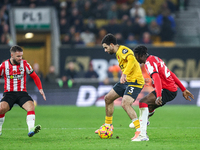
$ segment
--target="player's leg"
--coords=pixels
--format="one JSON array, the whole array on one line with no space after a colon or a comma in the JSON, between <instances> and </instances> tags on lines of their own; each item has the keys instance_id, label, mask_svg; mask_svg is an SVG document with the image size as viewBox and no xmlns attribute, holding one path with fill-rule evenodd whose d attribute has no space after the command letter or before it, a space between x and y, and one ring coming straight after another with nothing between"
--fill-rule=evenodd
<instances>
[{"instance_id":1,"label":"player's leg","mask_svg":"<svg viewBox=\"0 0 200 150\"><path fill-rule=\"evenodd\" d=\"M25 110L26 110L27 114L26 120L28 127L28 136L31 137L36 133L37 133L41 130L41 126L39 125L35 126L35 108L33 100L28 94L27 92L19 92L18 95L19 93L18 97L19 96L22 98L18 100L17 103L21 107Z\"/></svg>"},{"instance_id":2,"label":"player's leg","mask_svg":"<svg viewBox=\"0 0 200 150\"><path fill-rule=\"evenodd\" d=\"M113 129L112 122L113 118L114 106L114 100L115 100L120 97L115 91L116 90L111 89L111 91L104 97L105 101L105 108L106 114L105 121L105 125L109 125L112 126ZM98 129L94 132L97 133L98 133Z\"/></svg>"},{"instance_id":3,"label":"player's leg","mask_svg":"<svg viewBox=\"0 0 200 150\"><path fill-rule=\"evenodd\" d=\"M112 118L114 110L114 100L115 100L120 97L112 88L111 91L106 95L104 99L105 99L105 107L106 115L105 124L112 124Z\"/></svg>"},{"instance_id":4,"label":"player's leg","mask_svg":"<svg viewBox=\"0 0 200 150\"><path fill-rule=\"evenodd\" d=\"M136 139L132 138L132 141L148 141L149 139L147 135L147 127L148 117L149 111L148 107L149 101L150 103L154 101L155 102L154 98L155 99L156 99L155 95L151 93L149 94L140 100L139 105L140 116L139 118L141 127L141 131L140 135L136 138L134 138Z\"/></svg>"},{"instance_id":5,"label":"player's leg","mask_svg":"<svg viewBox=\"0 0 200 150\"><path fill-rule=\"evenodd\" d=\"M0 135L2 135L2 128L5 118L5 113L10 110L9 104L7 102L3 101L1 102L0 103Z\"/></svg>"},{"instance_id":6,"label":"player's leg","mask_svg":"<svg viewBox=\"0 0 200 150\"><path fill-rule=\"evenodd\" d=\"M129 82L124 93L124 95L122 101L122 106L129 116L132 121L132 123L131 124L137 129L135 130L139 130L140 126L139 119L138 121L137 115L135 111L132 106L132 103L135 101L142 89L142 86L141 88L133 86L136 84L132 82Z\"/></svg>"},{"instance_id":7,"label":"player's leg","mask_svg":"<svg viewBox=\"0 0 200 150\"><path fill-rule=\"evenodd\" d=\"M12 108L15 103L15 95L11 92L6 92L3 94L3 98L1 99L0 106L0 136L2 133L2 127L5 120L5 113L12 109Z\"/></svg>"},{"instance_id":8,"label":"player's leg","mask_svg":"<svg viewBox=\"0 0 200 150\"><path fill-rule=\"evenodd\" d=\"M28 101L22 105L22 109L23 108L27 111L27 115L26 120L28 127L28 136L31 137L35 134L39 132L41 130L41 126L39 125L35 126L35 109L34 102L31 100Z\"/></svg>"},{"instance_id":9,"label":"player's leg","mask_svg":"<svg viewBox=\"0 0 200 150\"><path fill-rule=\"evenodd\" d=\"M139 105L140 115L141 131L141 135L144 136L146 135L148 122L149 112L150 110L151 112L153 108L154 111L156 107L157 107L155 103L156 97L153 93L151 93L149 94L140 100Z\"/></svg>"},{"instance_id":10,"label":"player's leg","mask_svg":"<svg viewBox=\"0 0 200 150\"><path fill-rule=\"evenodd\" d=\"M120 83L121 82L119 82L115 84L111 90L105 97L104 100L105 98L105 112L106 110L105 124L110 125L113 129L112 122L113 118L114 106L114 100L115 100L120 97L123 96L124 92L126 88L126 86L125 85ZM98 133L98 130L96 130L95 133Z\"/></svg>"},{"instance_id":11,"label":"player's leg","mask_svg":"<svg viewBox=\"0 0 200 150\"><path fill-rule=\"evenodd\" d=\"M136 129L135 136L132 138L134 139L138 137L140 133L140 122L135 111L132 106L133 101L134 102L141 91L142 90L142 86L141 88L133 86L136 84L131 82L127 85L125 92L124 91L124 95L122 101L122 106L127 113L131 120L132 120L132 124L134 125Z\"/></svg>"},{"instance_id":12,"label":"player's leg","mask_svg":"<svg viewBox=\"0 0 200 150\"><path fill-rule=\"evenodd\" d=\"M136 130L139 130L140 126L139 120L135 111L132 106L132 104L134 101L134 100L131 96L127 95L124 95L122 99L122 106L124 110L125 110L129 117L132 121L135 126Z\"/></svg>"},{"instance_id":13,"label":"player's leg","mask_svg":"<svg viewBox=\"0 0 200 150\"><path fill-rule=\"evenodd\" d=\"M135 111L132 106L132 104L134 101L134 100L131 96L127 95L124 95L122 101L122 106L123 108L126 112L132 121L132 123L135 127L136 131L134 136L133 139L137 138L139 135L141 131L140 128L140 122Z\"/></svg>"},{"instance_id":14,"label":"player's leg","mask_svg":"<svg viewBox=\"0 0 200 150\"><path fill-rule=\"evenodd\" d=\"M31 131L29 130L35 126L35 110L33 101L29 100L31 101L27 101L24 105L23 103L22 108L23 108L27 111L27 115L26 120L28 127L28 131Z\"/></svg>"},{"instance_id":15,"label":"player's leg","mask_svg":"<svg viewBox=\"0 0 200 150\"><path fill-rule=\"evenodd\" d=\"M162 105L159 105L155 104L156 98L156 92L154 91L143 98L141 99L139 104L140 106L140 114L141 128L141 132L140 136L136 139L132 141L144 141L144 139L146 139L147 124L148 119L149 115L153 115L155 109L159 107L163 106L168 102L172 100L176 97L176 93L178 92L172 92L168 90L164 89L163 88L162 95ZM146 107L147 109L148 107L149 111L145 110ZM148 113L148 112L152 112L153 113ZM146 138L143 138L144 137Z\"/></svg>"},{"instance_id":16,"label":"player's leg","mask_svg":"<svg viewBox=\"0 0 200 150\"><path fill-rule=\"evenodd\" d=\"M157 108L163 106L168 102L173 100L176 96L177 95L177 91L173 92L170 91L166 89L163 89L162 92L162 105L156 105L155 102L157 97L156 96L156 92L154 91L149 94L146 99L141 99L140 102L144 102L144 103L148 104L149 111L148 118L149 118L154 115L156 107Z\"/></svg>"}]
</instances>

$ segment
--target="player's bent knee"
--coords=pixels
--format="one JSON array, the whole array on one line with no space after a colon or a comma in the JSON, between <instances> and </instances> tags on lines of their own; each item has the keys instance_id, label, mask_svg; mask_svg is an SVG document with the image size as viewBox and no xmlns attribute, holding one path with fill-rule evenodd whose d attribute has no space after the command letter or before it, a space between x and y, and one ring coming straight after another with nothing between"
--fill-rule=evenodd
<instances>
[{"instance_id":1,"label":"player's bent knee","mask_svg":"<svg viewBox=\"0 0 200 150\"><path fill-rule=\"evenodd\" d=\"M3 102L1 102L0 105L0 114L5 114L6 112L10 110L10 108L8 104L9 103Z\"/></svg>"},{"instance_id":2,"label":"player's bent knee","mask_svg":"<svg viewBox=\"0 0 200 150\"><path fill-rule=\"evenodd\" d=\"M104 98L105 102L105 103L109 104L110 102L110 100L108 96L106 94Z\"/></svg>"},{"instance_id":3,"label":"player's bent knee","mask_svg":"<svg viewBox=\"0 0 200 150\"><path fill-rule=\"evenodd\" d=\"M128 106L132 105L128 102L124 100L123 99L121 104L124 110L125 109L126 110Z\"/></svg>"},{"instance_id":4,"label":"player's bent knee","mask_svg":"<svg viewBox=\"0 0 200 150\"><path fill-rule=\"evenodd\" d=\"M126 109L126 105L127 104L123 103L121 105L123 109Z\"/></svg>"},{"instance_id":5,"label":"player's bent knee","mask_svg":"<svg viewBox=\"0 0 200 150\"><path fill-rule=\"evenodd\" d=\"M0 114L5 114L9 109L10 108L0 108Z\"/></svg>"},{"instance_id":6,"label":"player's bent knee","mask_svg":"<svg viewBox=\"0 0 200 150\"><path fill-rule=\"evenodd\" d=\"M22 108L26 110L27 111L34 111L35 109L35 107L33 101L27 101L26 103L22 105Z\"/></svg>"}]
</instances>

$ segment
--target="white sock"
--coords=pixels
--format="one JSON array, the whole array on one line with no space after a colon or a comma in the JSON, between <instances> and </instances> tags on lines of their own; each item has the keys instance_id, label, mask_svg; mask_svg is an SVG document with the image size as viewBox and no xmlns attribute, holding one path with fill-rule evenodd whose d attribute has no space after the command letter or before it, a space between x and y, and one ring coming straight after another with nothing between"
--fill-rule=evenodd
<instances>
[{"instance_id":1,"label":"white sock","mask_svg":"<svg viewBox=\"0 0 200 150\"><path fill-rule=\"evenodd\" d=\"M5 116L1 118L0 119L0 132L2 132L2 126L4 122L5 118Z\"/></svg>"},{"instance_id":2,"label":"white sock","mask_svg":"<svg viewBox=\"0 0 200 150\"><path fill-rule=\"evenodd\" d=\"M141 107L143 108L139 108L140 112L140 118L139 116L140 123L141 127L140 125L141 130L141 134L142 136L146 136L147 127L148 115L149 112L148 107Z\"/></svg>"},{"instance_id":3,"label":"white sock","mask_svg":"<svg viewBox=\"0 0 200 150\"><path fill-rule=\"evenodd\" d=\"M105 122L105 125L111 126L111 124L106 124Z\"/></svg>"},{"instance_id":4,"label":"white sock","mask_svg":"<svg viewBox=\"0 0 200 150\"><path fill-rule=\"evenodd\" d=\"M26 121L28 126L28 130L30 133L31 127L32 129L35 125L35 114L29 114L29 113L28 111Z\"/></svg>"}]
</instances>

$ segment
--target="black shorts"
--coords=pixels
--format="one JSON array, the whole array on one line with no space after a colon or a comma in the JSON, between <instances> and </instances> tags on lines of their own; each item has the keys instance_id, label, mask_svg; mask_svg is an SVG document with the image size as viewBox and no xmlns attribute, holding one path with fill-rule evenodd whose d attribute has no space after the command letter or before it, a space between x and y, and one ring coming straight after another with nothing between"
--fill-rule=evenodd
<instances>
[{"instance_id":1,"label":"black shorts","mask_svg":"<svg viewBox=\"0 0 200 150\"><path fill-rule=\"evenodd\" d=\"M119 82L117 83L113 86L113 90L119 95L122 97L124 96L122 95L127 95L131 96L135 101L137 97L143 88L143 87L141 88L137 87L139 84L132 82L126 82L123 84L122 84Z\"/></svg>"},{"instance_id":2,"label":"black shorts","mask_svg":"<svg viewBox=\"0 0 200 150\"><path fill-rule=\"evenodd\" d=\"M176 97L177 93L177 90L176 92L172 92L166 89L162 89L162 105L161 106L165 105L167 102L171 101ZM156 92L154 91L151 92L157 97L156 94Z\"/></svg>"},{"instance_id":3,"label":"black shorts","mask_svg":"<svg viewBox=\"0 0 200 150\"><path fill-rule=\"evenodd\" d=\"M14 104L18 104L20 107L28 101L33 101L33 99L29 96L27 92L21 91L19 92L5 92L3 95L3 99L2 97L1 102L4 101L8 103L10 108L10 110L11 110Z\"/></svg>"}]
</instances>

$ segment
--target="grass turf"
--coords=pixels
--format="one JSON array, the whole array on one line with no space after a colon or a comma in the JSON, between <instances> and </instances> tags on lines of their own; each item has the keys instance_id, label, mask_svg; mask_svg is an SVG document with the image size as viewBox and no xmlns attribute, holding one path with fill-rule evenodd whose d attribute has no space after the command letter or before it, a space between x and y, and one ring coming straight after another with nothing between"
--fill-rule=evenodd
<instances>
[{"instance_id":1,"label":"grass turf","mask_svg":"<svg viewBox=\"0 0 200 150\"><path fill-rule=\"evenodd\" d=\"M131 121L125 111L120 107L115 107L113 120L114 128L114 133L112 139L101 139L93 132L104 123L105 113L104 107L87 107L65 106L36 106L36 124L40 124L42 126L42 130L31 138L27 136L26 112L16 105L11 111L6 114L6 118L3 127L3 133L0 137L0 150L7 150L11 149L20 150L56 150L60 149L73 150L83 150L81 149L90 150L130 150L134 149L163 150L169 150L200 149L200 120L199 116L200 112L200 108L196 106L167 105L162 108L157 109L154 115L150 120L151 124L148 128L148 135L151 141L139 142L131 142L131 139L134 135L135 129L130 129L128 126ZM137 113L139 115L138 107L133 106ZM115 137L119 136L119 138Z\"/></svg>"}]
</instances>

